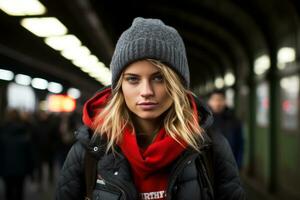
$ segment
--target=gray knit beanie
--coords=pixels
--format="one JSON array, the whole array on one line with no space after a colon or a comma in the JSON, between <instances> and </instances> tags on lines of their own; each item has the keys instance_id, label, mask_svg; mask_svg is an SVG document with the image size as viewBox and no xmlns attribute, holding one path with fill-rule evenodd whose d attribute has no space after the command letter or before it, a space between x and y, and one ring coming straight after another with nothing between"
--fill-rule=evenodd
<instances>
[{"instance_id":1,"label":"gray knit beanie","mask_svg":"<svg viewBox=\"0 0 300 200\"><path fill-rule=\"evenodd\" d=\"M135 61L149 58L158 60L166 64L179 74L183 81L184 87L189 88L190 80L189 69L187 60L185 47L182 39L176 30L172 27L165 25L160 19L146 19L139 17L134 19L131 27L124 32L123 32L118 41L110 64L110 68L112 73L112 88L115 87L121 73L125 67Z\"/></svg>"}]
</instances>

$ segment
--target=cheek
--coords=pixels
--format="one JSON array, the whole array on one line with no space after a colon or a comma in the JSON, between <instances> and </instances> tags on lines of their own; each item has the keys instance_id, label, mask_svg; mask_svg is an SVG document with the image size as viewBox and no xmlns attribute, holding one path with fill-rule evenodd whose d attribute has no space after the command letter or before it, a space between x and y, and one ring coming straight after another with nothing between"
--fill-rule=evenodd
<instances>
[{"instance_id":1,"label":"cheek","mask_svg":"<svg viewBox=\"0 0 300 200\"><path fill-rule=\"evenodd\" d=\"M170 108L173 103L173 99L172 101L171 97L168 97L166 100L166 107L167 109Z\"/></svg>"},{"instance_id":2,"label":"cheek","mask_svg":"<svg viewBox=\"0 0 300 200\"><path fill-rule=\"evenodd\" d=\"M129 107L134 103L134 90L131 89L133 88L129 88L128 85L124 84L122 84L122 91L126 105Z\"/></svg>"},{"instance_id":3,"label":"cheek","mask_svg":"<svg viewBox=\"0 0 300 200\"><path fill-rule=\"evenodd\" d=\"M161 92L161 98L164 103L164 107L168 108L172 105L173 101L172 99L166 91L164 88Z\"/></svg>"}]
</instances>

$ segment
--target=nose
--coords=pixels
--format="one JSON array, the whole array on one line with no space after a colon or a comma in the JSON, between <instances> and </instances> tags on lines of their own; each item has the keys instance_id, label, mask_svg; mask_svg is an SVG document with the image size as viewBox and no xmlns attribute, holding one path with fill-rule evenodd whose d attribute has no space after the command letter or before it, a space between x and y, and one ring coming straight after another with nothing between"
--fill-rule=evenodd
<instances>
[{"instance_id":1,"label":"nose","mask_svg":"<svg viewBox=\"0 0 300 200\"><path fill-rule=\"evenodd\" d=\"M154 95L154 93L151 83L148 82L150 81L144 81L142 85L141 86L141 96L145 98L149 97Z\"/></svg>"}]
</instances>

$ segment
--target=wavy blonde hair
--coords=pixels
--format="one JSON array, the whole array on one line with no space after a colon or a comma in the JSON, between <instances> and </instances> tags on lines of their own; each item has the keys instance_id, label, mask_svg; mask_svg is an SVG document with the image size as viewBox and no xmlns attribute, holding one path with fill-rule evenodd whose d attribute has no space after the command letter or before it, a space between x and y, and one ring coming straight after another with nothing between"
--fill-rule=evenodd
<instances>
[{"instance_id":1,"label":"wavy blonde hair","mask_svg":"<svg viewBox=\"0 0 300 200\"><path fill-rule=\"evenodd\" d=\"M189 100L187 94L192 94L183 85L179 76L171 69L164 64L156 60L150 59L145 59L149 62L156 66L164 77L167 93L172 97L173 103L164 116L163 125L167 133L178 142L183 145L181 141L183 141L194 149L199 151L200 147L199 138L203 140L203 130L200 126L198 120L198 116L195 116L195 113ZM123 131L126 126L134 129L134 125L130 116L130 112L126 105L121 86L124 76L122 73L115 87L112 92L111 98L108 103L96 117L93 125L95 132L95 136L99 135L107 138L107 152L111 149L114 151L114 146L122 140Z\"/></svg>"}]
</instances>

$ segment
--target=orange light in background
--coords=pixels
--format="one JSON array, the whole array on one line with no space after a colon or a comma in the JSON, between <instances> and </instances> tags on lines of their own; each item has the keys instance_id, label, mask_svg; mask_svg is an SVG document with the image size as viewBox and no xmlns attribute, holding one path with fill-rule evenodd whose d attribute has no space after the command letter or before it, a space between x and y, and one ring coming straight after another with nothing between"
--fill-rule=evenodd
<instances>
[{"instance_id":1,"label":"orange light in background","mask_svg":"<svg viewBox=\"0 0 300 200\"><path fill-rule=\"evenodd\" d=\"M50 95L48 98L48 110L52 112L71 112L75 110L76 106L76 101L72 98L68 96L64 95Z\"/></svg>"},{"instance_id":2,"label":"orange light in background","mask_svg":"<svg viewBox=\"0 0 300 200\"><path fill-rule=\"evenodd\" d=\"M74 111L76 107L76 103L75 100L68 96L65 96L68 98L64 98L63 103L63 111L68 112Z\"/></svg>"}]
</instances>

